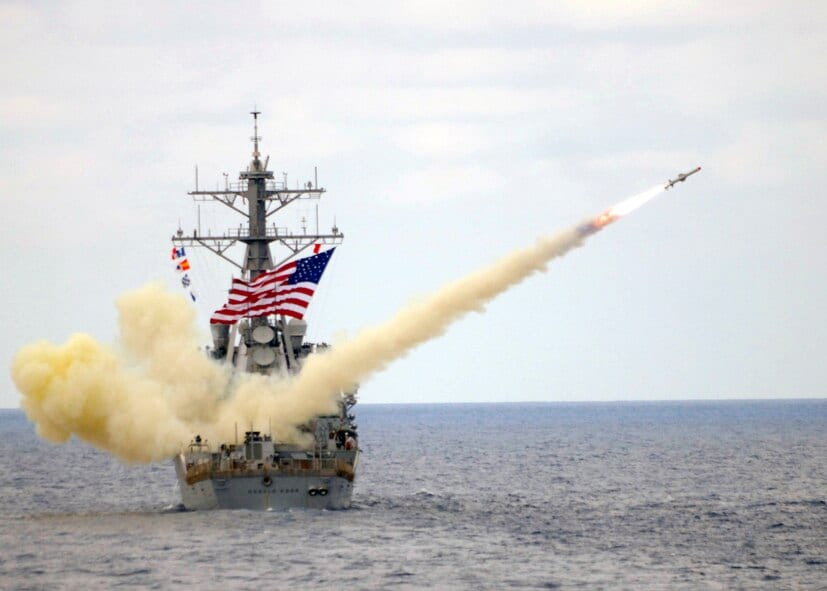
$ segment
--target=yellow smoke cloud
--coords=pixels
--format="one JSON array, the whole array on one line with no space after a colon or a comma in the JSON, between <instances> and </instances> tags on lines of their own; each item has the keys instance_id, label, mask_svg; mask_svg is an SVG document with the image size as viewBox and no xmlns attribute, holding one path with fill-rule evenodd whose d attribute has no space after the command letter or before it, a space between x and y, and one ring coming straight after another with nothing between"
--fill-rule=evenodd
<instances>
[{"instance_id":1,"label":"yellow smoke cloud","mask_svg":"<svg viewBox=\"0 0 827 591\"><path fill-rule=\"evenodd\" d=\"M61 346L39 341L20 350L13 361L12 377L23 397L22 406L42 437L56 443L65 442L72 434L129 462L148 462L169 459L197 432L216 441L232 441L236 426L264 429L271 424L277 439L311 443L296 427L318 415L335 412L338 396L405 354L414 347L443 333L450 324L471 311L482 311L486 302L534 273L545 270L546 263L579 245L582 239L576 230L567 230L507 256L491 266L471 274L404 308L385 323L363 330L353 339L308 359L299 375L289 378L251 374L231 374L226 367L210 359L198 349L194 310L182 296L169 294L154 284L124 295L118 301L120 335L118 347L106 347L85 334L76 334Z\"/></svg>"},{"instance_id":2,"label":"yellow smoke cloud","mask_svg":"<svg viewBox=\"0 0 827 591\"><path fill-rule=\"evenodd\" d=\"M66 441L72 434L129 462L149 462L169 458L192 437L193 421L209 420L215 411L215 401L226 388L229 376L222 367L209 361L198 349L193 324L195 313L183 298L164 292L158 285L151 285L122 296L118 301L121 351L101 344L87 334L75 334L62 346L39 341L18 351L12 365L12 377L23 397L22 406L42 437L57 443Z\"/></svg>"}]
</instances>

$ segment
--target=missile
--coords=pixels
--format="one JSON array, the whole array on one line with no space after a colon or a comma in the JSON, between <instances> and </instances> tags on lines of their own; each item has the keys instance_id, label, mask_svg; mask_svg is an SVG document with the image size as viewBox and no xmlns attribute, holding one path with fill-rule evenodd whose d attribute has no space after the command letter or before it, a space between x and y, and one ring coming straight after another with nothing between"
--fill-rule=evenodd
<instances>
[{"instance_id":1,"label":"missile","mask_svg":"<svg viewBox=\"0 0 827 591\"><path fill-rule=\"evenodd\" d=\"M665 186L666 191L667 190L672 187L679 182L683 182L690 176L700 171L701 167L700 166L686 173L682 173L677 176L676 179L668 180Z\"/></svg>"},{"instance_id":2,"label":"missile","mask_svg":"<svg viewBox=\"0 0 827 591\"><path fill-rule=\"evenodd\" d=\"M662 192L670 188L679 182L684 182L686 178L700 171L700 166L688 172L679 174L674 180L669 180L664 184L657 185L639 194L618 203L594 217L590 218L579 224L574 228L579 236L586 237L598 232L610 224L641 207Z\"/></svg>"}]
</instances>

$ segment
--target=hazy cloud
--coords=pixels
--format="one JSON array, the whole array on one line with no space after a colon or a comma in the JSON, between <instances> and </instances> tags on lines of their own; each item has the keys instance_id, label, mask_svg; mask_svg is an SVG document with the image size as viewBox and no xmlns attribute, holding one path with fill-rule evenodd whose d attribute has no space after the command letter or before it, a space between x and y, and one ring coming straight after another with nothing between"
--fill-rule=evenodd
<instances>
[{"instance_id":1,"label":"hazy cloud","mask_svg":"<svg viewBox=\"0 0 827 591\"><path fill-rule=\"evenodd\" d=\"M166 274L168 238L178 225L196 226L198 211L186 196L198 164L201 186L219 186L245 168L250 156L250 109L264 111L260 133L277 177L286 170L290 184L310 179L315 165L329 193L320 205L323 226L336 222L349 238L323 315L336 325L310 327L323 337L382 319L371 315L403 305L426 281L443 281L692 165L704 165L704 173L680 189L688 196L648 207L550 270L548 277L519 287L480 321L469 319L363 391L368 400L408 401L428 390L428 377L458 370L457 357L473 343L476 368L489 391L453 391L452 400L488 399L689 397L701 391L746 396L756 389L785 396L822 394L827 375L816 354L827 340L823 275L810 270L825 267L821 173L827 156L827 75L822 63L827 47L827 5L821 2L497 2L267 3L240 11L215 1L193 7L156 1L130 5L94 2L0 3L0 198L5 222L0 262L9 280L0 285L6 331L0 353L7 366L15 349L38 336L61 341L81 329L103 339L114 333L113 301L120 292ZM519 341L522 374L519 392L503 364L501 343L506 333ZM217 232L240 223L231 210L201 204L201 223ZM204 293L228 279L231 269L198 258ZM0 393L0 406L16 406L18 398L7 381ZM572 345L549 352L547 335ZM380 284L382 301L364 300ZM298 216L314 219L315 201Z\"/></svg>"}]
</instances>

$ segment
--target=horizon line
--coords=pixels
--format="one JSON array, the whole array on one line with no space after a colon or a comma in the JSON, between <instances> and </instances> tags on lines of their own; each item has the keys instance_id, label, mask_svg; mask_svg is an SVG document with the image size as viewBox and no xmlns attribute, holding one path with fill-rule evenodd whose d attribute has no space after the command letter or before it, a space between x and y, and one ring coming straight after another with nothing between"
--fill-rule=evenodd
<instances>
[{"instance_id":1,"label":"horizon line","mask_svg":"<svg viewBox=\"0 0 827 591\"><path fill-rule=\"evenodd\" d=\"M815 396L785 397L723 398L687 398L665 399L627 399L585 400L532 400L510 401L428 401L406 402L359 402L359 406L375 405L402 406L425 405L499 405L544 404L604 404L641 403L675 403L698 402L781 402L810 401L827 400L827 395L819 395ZM19 407L0 407L0 411L15 410L25 410Z\"/></svg>"}]
</instances>

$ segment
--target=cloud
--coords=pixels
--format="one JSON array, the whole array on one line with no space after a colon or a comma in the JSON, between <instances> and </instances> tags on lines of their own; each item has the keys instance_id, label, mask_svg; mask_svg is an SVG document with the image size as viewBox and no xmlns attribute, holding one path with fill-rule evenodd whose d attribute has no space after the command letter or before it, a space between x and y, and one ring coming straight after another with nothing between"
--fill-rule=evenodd
<instances>
[{"instance_id":1,"label":"cloud","mask_svg":"<svg viewBox=\"0 0 827 591\"><path fill-rule=\"evenodd\" d=\"M390 199L394 202L407 205L422 205L448 201L462 200L481 193L488 194L495 192L504 185L505 179L494 170L476 165L443 165L437 164L403 173L390 192Z\"/></svg>"},{"instance_id":2,"label":"cloud","mask_svg":"<svg viewBox=\"0 0 827 591\"><path fill-rule=\"evenodd\" d=\"M827 122L823 119L800 119L796 121L751 123L744 126L731 142L726 143L713 153L712 158L724 179L740 187L755 188L770 183L783 183L792 180L794 174L799 179L808 176L815 178L820 175L827 157Z\"/></svg>"},{"instance_id":3,"label":"cloud","mask_svg":"<svg viewBox=\"0 0 827 591\"><path fill-rule=\"evenodd\" d=\"M356 5L333 2L313 3L296 7L287 14L280 5L264 5L264 11L273 20L279 22L334 24L353 27L404 26L439 31L465 32L516 27L559 26L581 29L604 29L625 26L666 26L679 24L685 26L705 22L718 22L730 19L741 11L737 6L732 7L709 3L707 7L715 10L704 10L701 4L679 4L662 0L597 0L590 2L564 0L552 3L539 3L528 0L520 0L504 3L493 0L462 0L446 4L437 0L425 0L400 2L391 10L386 3L375 0Z\"/></svg>"},{"instance_id":4,"label":"cloud","mask_svg":"<svg viewBox=\"0 0 827 591\"><path fill-rule=\"evenodd\" d=\"M525 117L541 112L567 108L576 102L576 94L565 88L541 88L515 89L504 87L481 87L469 86L450 88L409 87L403 88L369 86L346 89L340 94L339 109L366 118L389 118L407 120L453 117L460 118L497 117Z\"/></svg>"},{"instance_id":5,"label":"cloud","mask_svg":"<svg viewBox=\"0 0 827 591\"><path fill-rule=\"evenodd\" d=\"M37 10L32 5L21 3L3 2L0 6L0 43L0 47L12 48L26 42L35 33L42 27L42 20Z\"/></svg>"},{"instance_id":6,"label":"cloud","mask_svg":"<svg viewBox=\"0 0 827 591\"><path fill-rule=\"evenodd\" d=\"M687 168L696 164L698 154L687 150L665 150L644 149L640 150L632 150L589 158L583 164L584 169L593 174L600 175L608 173L612 174L624 171L628 173L649 172L653 170L660 170L664 172L672 170L677 166Z\"/></svg>"},{"instance_id":7,"label":"cloud","mask_svg":"<svg viewBox=\"0 0 827 591\"><path fill-rule=\"evenodd\" d=\"M263 113L263 146L277 175L287 169L291 182L309 177L317 160L334 201L322 201L322 214L338 213L340 222L362 237L398 223L398 211L425 204L430 215L450 215L473 198L478 222L498 228L505 211L514 212L515 232L588 213L618 196L615 192L642 188L685 166L704 164L704 182L749 192L749 199L769 198L766 185L792 178L813 189L787 198L793 210L808 198L807 220L817 219L817 180L825 159L825 77L820 62L825 52L825 4L816 2L565 2L431 2L284 5L269 4L243 12L219 3L204 3L198 11L157 1L126 10L94 2L0 4L0 78L0 171L6 183L0 197L9 224L2 242L4 264L18 274L35 273L14 285L16 301L49 308L49 323L10 305L8 313L22 329L10 332L2 357L25 336L105 324L94 311L112 296L99 290L79 303L71 293L58 301L46 296L51 284L80 291L103 271L112 280L101 289L115 290L164 268L167 239L179 218L190 229L197 214L184 192L191 187L193 164L199 163L202 186L223 184L222 171L234 177L250 158L250 110L255 103ZM217 203L215 217L203 207L203 225L219 232L239 221ZM703 214L714 218L724 204L713 203ZM337 308L330 318L351 316ZM381 200L397 207L374 207ZM89 315L77 311L86 301Z\"/></svg>"},{"instance_id":8,"label":"cloud","mask_svg":"<svg viewBox=\"0 0 827 591\"><path fill-rule=\"evenodd\" d=\"M54 97L41 94L15 94L6 96L0 96L0 127L6 130L22 128L30 128L47 129L59 124L69 118L70 112L63 103Z\"/></svg>"},{"instance_id":9,"label":"cloud","mask_svg":"<svg viewBox=\"0 0 827 591\"><path fill-rule=\"evenodd\" d=\"M397 132L395 142L402 149L415 155L433 158L448 158L466 156L484 151L492 144L485 128L479 125L440 123L428 123L404 126Z\"/></svg>"}]
</instances>

